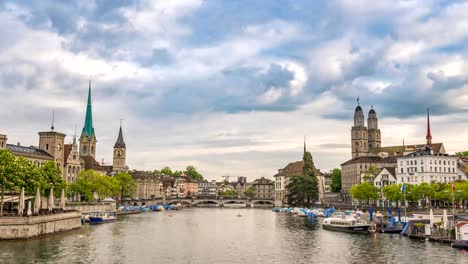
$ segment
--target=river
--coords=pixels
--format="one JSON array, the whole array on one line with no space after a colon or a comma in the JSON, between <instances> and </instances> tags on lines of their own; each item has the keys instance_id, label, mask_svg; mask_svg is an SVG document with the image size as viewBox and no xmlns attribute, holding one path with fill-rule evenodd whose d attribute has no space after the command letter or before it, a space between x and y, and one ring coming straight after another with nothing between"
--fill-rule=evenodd
<instances>
[{"instance_id":1,"label":"river","mask_svg":"<svg viewBox=\"0 0 468 264\"><path fill-rule=\"evenodd\" d=\"M330 263L468 263L468 255L446 245L422 241L414 241L400 235L378 234L363 235L334 232L321 229L318 221L311 221L283 213L274 213L270 210L252 209L190 208L185 210L166 212L152 212L120 217L118 222L94 226L86 225L80 230L27 241L0 241L0 263L181 263ZM238 217L239 212L243 217Z\"/></svg>"}]
</instances>

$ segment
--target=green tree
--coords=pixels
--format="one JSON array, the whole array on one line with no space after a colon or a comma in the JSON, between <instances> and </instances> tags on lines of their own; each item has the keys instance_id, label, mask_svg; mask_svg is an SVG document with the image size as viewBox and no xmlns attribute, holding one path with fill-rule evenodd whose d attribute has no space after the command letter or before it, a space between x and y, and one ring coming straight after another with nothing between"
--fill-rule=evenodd
<instances>
[{"instance_id":1,"label":"green tree","mask_svg":"<svg viewBox=\"0 0 468 264\"><path fill-rule=\"evenodd\" d=\"M460 152L456 152L455 155L462 157L468 157L468 151L464 151Z\"/></svg>"},{"instance_id":2,"label":"green tree","mask_svg":"<svg viewBox=\"0 0 468 264\"><path fill-rule=\"evenodd\" d=\"M244 193L245 196L251 198L254 196L254 190L253 186L249 186Z\"/></svg>"},{"instance_id":3,"label":"green tree","mask_svg":"<svg viewBox=\"0 0 468 264\"><path fill-rule=\"evenodd\" d=\"M340 192L342 187L341 178L342 180L341 171L341 170L337 168L336 168L332 170L331 175L331 185L330 185L332 192Z\"/></svg>"},{"instance_id":4,"label":"green tree","mask_svg":"<svg viewBox=\"0 0 468 264\"><path fill-rule=\"evenodd\" d=\"M184 170L184 174L185 174L190 177L190 179L198 181L202 181L203 180L203 176L197 171L196 167L195 167L191 165L189 166L187 166L185 172Z\"/></svg>"},{"instance_id":5,"label":"green tree","mask_svg":"<svg viewBox=\"0 0 468 264\"><path fill-rule=\"evenodd\" d=\"M381 169L378 169L376 166L372 165L364 172L363 180L364 178L364 181L369 182L372 186L373 184L373 182L376 176L380 173Z\"/></svg>"},{"instance_id":6,"label":"green tree","mask_svg":"<svg viewBox=\"0 0 468 264\"><path fill-rule=\"evenodd\" d=\"M369 203L370 201L378 199L379 195L379 189L375 186L372 185L368 182L363 182L362 184L358 184L351 187L350 192L351 196L355 199L361 202L365 202Z\"/></svg>"},{"instance_id":7,"label":"green tree","mask_svg":"<svg viewBox=\"0 0 468 264\"><path fill-rule=\"evenodd\" d=\"M435 194L435 190L434 190L433 186L427 183L422 183L418 185L416 185L412 188L410 196L411 196L411 200L417 201L423 199L425 199L426 197L430 200L429 201L433 199Z\"/></svg>"},{"instance_id":8,"label":"green tree","mask_svg":"<svg viewBox=\"0 0 468 264\"><path fill-rule=\"evenodd\" d=\"M237 196L238 193L234 190L230 189L226 189L228 190L222 191L219 193L221 196Z\"/></svg>"},{"instance_id":9,"label":"green tree","mask_svg":"<svg viewBox=\"0 0 468 264\"><path fill-rule=\"evenodd\" d=\"M25 194L34 195L37 189L43 186L43 181L40 169L30 161L22 157L16 158L17 178L17 182L16 186L18 192L23 186L25 189Z\"/></svg>"},{"instance_id":10,"label":"green tree","mask_svg":"<svg viewBox=\"0 0 468 264\"><path fill-rule=\"evenodd\" d=\"M302 175L290 177L289 182L286 187L288 191L286 197L290 205L295 206L310 206L312 202L317 201L319 192L318 191L318 182L317 178L315 174L315 169L313 161L312 156L309 152L305 152L303 156L303 171Z\"/></svg>"},{"instance_id":11,"label":"green tree","mask_svg":"<svg viewBox=\"0 0 468 264\"><path fill-rule=\"evenodd\" d=\"M137 188L137 185L131 175L127 173L119 173L114 176L114 177L118 182L120 192L120 196L121 200L122 201L124 197L131 197L134 195Z\"/></svg>"},{"instance_id":12,"label":"green tree","mask_svg":"<svg viewBox=\"0 0 468 264\"><path fill-rule=\"evenodd\" d=\"M164 168L160 170L160 173L167 176L173 176L173 174L172 170L168 167L164 167Z\"/></svg>"},{"instance_id":13,"label":"green tree","mask_svg":"<svg viewBox=\"0 0 468 264\"><path fill-rule=\"evenodd\" d=\"M121 190L120 186L120 182L118 180L106 175L100 175L99 173L92 170L85 170L87 171L82 171L75 182L71 184L69 192L74 193L79 193L83 197L85 201L90 201L94 200L94 194L98 195L100 199L105 197L114 196L114 197L120 195Z\"/></svg>"},{"instance_id":14,"label":"green tree","mask_svg":"<svg viewBox=\"0 0 468 264\"><path fill-rule=\"evenodd\" d=\"M48 195L53 187L55 196L59 196L62 190L66 188L66 183L63 179L62 174L60 169L54 161L49 161L39 168L39 170L41 190L43 195Z\"/></svg>"},{"instance_id":15,"label":"green tree","mask_svg":"<svg viewBox=\"0 0 468 264\"><path fill-rule=\"evenodd\" d=\"M0 212L0 216L3 216L4 198L4 194L6 190L10 190L16 186L18 179L17 175L16 160L15 156L8 150L0 149L0 185L1 191Z\"/></svg>"}]
</instances>

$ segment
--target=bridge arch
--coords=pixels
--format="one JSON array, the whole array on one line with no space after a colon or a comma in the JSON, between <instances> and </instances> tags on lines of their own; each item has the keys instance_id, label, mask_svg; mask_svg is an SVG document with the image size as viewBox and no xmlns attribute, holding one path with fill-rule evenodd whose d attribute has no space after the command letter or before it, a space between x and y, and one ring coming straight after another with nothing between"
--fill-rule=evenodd
<instances>
[{"instance_id":1,"label":"bridge arch","mask_svg":"<svg viewBox=\"0 0 468 264\"><path fill-rule=\"evenodd\" d=\"M197 206L195 205L206 204L213 204L220 205L220 201L219 200L211 199L202 199L198 200L194 200L192 203L192 205Z\"/></svg>"},{"instance_id":2,"label":"bridge arch","mask_svg":"<svg viewBox=\"0 0 468 264\"><path fill-rule=\"evenodd\" d=\"M251 202L255 205L273 205L273 201L269 200L255 200Z\"/></svg>"},{"instance_id":3,"label":"bridge arch","mask_svg":"<svg viewBox=\"0 0 468 264\"><path fill-rule=\"evenodd\" d=\"M184 204L191 205L191 200L179 199L181 200L177 199L175 200L170 200L166 203L169 205L174 205L179 203Z\"/></svg>"}]
</instances>

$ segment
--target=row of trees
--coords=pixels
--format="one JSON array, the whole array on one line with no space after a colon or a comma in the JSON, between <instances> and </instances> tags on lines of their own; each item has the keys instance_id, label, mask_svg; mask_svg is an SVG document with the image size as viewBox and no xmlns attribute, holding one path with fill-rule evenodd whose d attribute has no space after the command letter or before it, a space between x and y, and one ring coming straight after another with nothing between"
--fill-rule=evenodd
<instances>
[{"instance_id":1,"label":"row of trees","mask_svg":"<svg viewBox=\"0 0 468 264\"><path fill-rule=\"evenodd\" d=\"M184 174L188 176L190 179L200 181L204 180L203 176L197 170L195 166L190 165L189 164L184 171L174 171L169 167L165 167L160 170L156 170L149 172L152 174L157 176L159 175L163 175L171 177L176 177L180 176Z\"/></svg>"},{"instance_id":2,"label":"row of trees","mask_svg":"<svg viewBox=\"0 0 468 264\"><path fill-rule=\"evenodd\" d=\"M352 197L360 202L370 203L384 197L387 201L398 202L404 201L404 196L406 195L406 200L411 202L429 200L429 204L434 200L443 202L444 203L451 203L452 199L452 194L456 201L468 201L468 181L454 182L454 190L452 190L452 183L422 183L418 185L405 184L405 193L401 191L402 184L394 184L386 186L381 190L378 187L374 186L368 182L364 182L361 184L355 185L349 190Z\"/></svg>"},{"instance_id":3,"label":"row of trees","mask_svg":"<svg viewBox=\"0 0 468 264\"><path fill-rule=\"evenodd\" d=\"M66 188L67 184L63 179L60 170L53 161L46 162L43 166L38 167L28 160L21 157L16 157L8 150L0 149L0 190L1 194L0 211L0 216L3 216L4 199L5 193L19 193L23 187L26 195L34 195L38 187L40 190L42 195L47 196L52 188L55 190L55 195L60 195L61 191Z\"/></svg>"},{"instance_id":4,"label":"row of trees","mask_svg":"<svg viewBox=\"0 0 468 264\"><path fill-rule=\"evenodd\" d=\"M315 169L311 153L306 151L303 156L303 174L291 177L286 187L288 191L286 196L288 203L292 206L304 206L309 207L312 203L317 201L319 193L318 186L318 180L315 174Z\"/></svg>"},{"instance_id":5,"label":"row of trees","mask_svg":"<svg viewBox=\"0 0 468 264\"><path fill-rule=\"evenodd\" d=\"M135 193L137 186L131 175L127 173L119 173L112 177L106 175L102 175L92 170L88 170L80 173L76 181L70 184L68 189L69 195L77 194L81 195L82 199L87 202L95 200L96 197L120 197L121 200L127 197L131 197Z\"/></svg>"}]
</instances>

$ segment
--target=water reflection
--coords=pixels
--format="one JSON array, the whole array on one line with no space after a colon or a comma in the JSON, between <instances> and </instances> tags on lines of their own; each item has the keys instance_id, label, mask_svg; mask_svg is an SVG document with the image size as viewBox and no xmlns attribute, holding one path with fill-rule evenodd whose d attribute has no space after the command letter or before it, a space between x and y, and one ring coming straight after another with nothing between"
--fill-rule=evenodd
<instances>
[{"instance_id":1,"label":"water reflection","mask_svg":"<svg viewBox=\"0 0 468 264\"><path fill-rule=\"evenodd\" d=\"M98 226L84 226L81 230L28 241L0 242L0 262L7 263L176 263L398 263L468 263L468 257L457 250L444 245L422 241L413 241L399 235L379 234L366 235L339 233L320 229L320 222L259 209L236 209L194 208L176 212L150 213L121 217L117 223L106 224ZM243 217L236 217L239 212Z\"/></svg>"}]
</instances>

